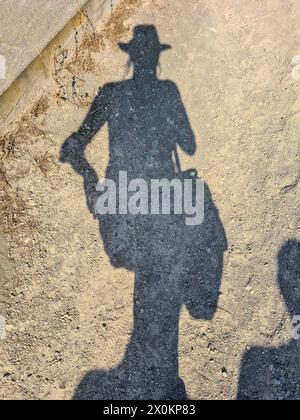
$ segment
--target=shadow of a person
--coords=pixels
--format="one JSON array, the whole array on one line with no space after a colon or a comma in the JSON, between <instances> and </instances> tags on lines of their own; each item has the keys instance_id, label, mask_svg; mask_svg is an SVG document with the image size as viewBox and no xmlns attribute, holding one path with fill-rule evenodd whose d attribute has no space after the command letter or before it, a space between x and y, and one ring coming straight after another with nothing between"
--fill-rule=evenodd
<instances>
[{"instance_id":1,"label":"shadow of a person","mask_svg":"<svg viewBox=\"0 0 300 420\"><path fill-rule=\"evenodd\" d=\"M135 27L133 40L128 44L119 44L121 49L130 55L130 60L134 65L134 79L109 84L100 90L81 128L67 139L61 150L61 161L70 163L76 172L83 176L88 209L99 220L100 232L105 250L113 267L125 269L135 272L134 310L134 325L132 337L120 366L108 372L95 371L88 374L78 386L74 399L98 399L119 400L144 399L148 400L165 399L186 399L184 382L179 378L178 353L179 319L181 307L185 304L192 315L197 318L211 319L216 309L222 275L224 253L227 248L226 236L216 208L213 203L209 189L205 185L205 220L200 226L185 226L184 215L140 215L121 214L119 207L117 214L95 215L94 209L97 198L95 187L98 182L98 176L85 157L85 149L97 132L107 122L109 130L109 163L106 173L106 179L113 180L118 186L120 172L126 172L128 180L142 179L149 183L153 179L175 180L179 175L173 158L177 145L190 156L196 152L195 138L178 90L174 83L157 79L157 72L160 53L171 47L160 44L155 26L146 25ZM195 178L190 170L180 176ZM177 166L181 163L177 157Z\"/></svg>"},{"instance_id":2,"label":"shadow of a person","mask_svg":"<svg viewBox=\"0 0 300 420\"><path fill-rule=\"evenodd\" d=\"M245 355L242 362L238 394L238 400L300 400L300 341L295 339L300 337L295 337L289 343L280 347L273 347L265 348L259 347L250 349ZM287 306L291 319L295 316L299 316L300 312L300 242L293 240L286 243L279 252L278 257L279 272L278 275L278 283Z\"/></svg>"}]
</instances>

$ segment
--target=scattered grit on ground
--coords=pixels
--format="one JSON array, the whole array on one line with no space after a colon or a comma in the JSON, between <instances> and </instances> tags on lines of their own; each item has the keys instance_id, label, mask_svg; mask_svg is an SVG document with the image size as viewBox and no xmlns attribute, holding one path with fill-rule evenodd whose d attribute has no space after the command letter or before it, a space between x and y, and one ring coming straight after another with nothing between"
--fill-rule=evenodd
<instances>
[{"instance_id":1,"label":"scattered grit on ground","mask_svg":"<svg viewBox=\"0 0 300 420\"><path fill-rule=\"evenodd\" d=\"M277 254L289 239L300 240L299 207L299 182L300 82L292 77L291 59L300 53L300 8L297 0L249 0L163 0L124 0L100 34L86 27L87 35L78 56L68 57L65 63L59 60L60 50L53 59L54 72L47 86L42 86L36 102L11 129L0 136L0 248L1 313L6 319L6 340L0 341L0 398L5 399L70 399L83 376L92 369L109 370L121 363L133 328L133 273L112 268L103 248L96 222L87 210L81 178L68 166L59 162L60 148L67 137L79 127L99 86L131 77L126 68L127 56L118 49L117 41L131 39L133 28L138 24L155 24L162 42L172 45L172 49L161 56L160 78L174 81L178 87L197 140L197 154L191 158L182 157L184 168L196 167L209 186L228 237L229 249L226 256L218 311L212 321L193 320L184 308L181 315L179 355L180 373L191 399L236 399L242 358L249 347L277 347L286 345L291 340L291 322L277 283ZM104 128L89 147L88 155L100 177L104 176L108 158L107 132ZM280 398L290 398L289 390L281 386L279 377ZM286 366L278 360L283 379ZM78 81L72 89L73 74Z\"/></svg>"}]
</instances>

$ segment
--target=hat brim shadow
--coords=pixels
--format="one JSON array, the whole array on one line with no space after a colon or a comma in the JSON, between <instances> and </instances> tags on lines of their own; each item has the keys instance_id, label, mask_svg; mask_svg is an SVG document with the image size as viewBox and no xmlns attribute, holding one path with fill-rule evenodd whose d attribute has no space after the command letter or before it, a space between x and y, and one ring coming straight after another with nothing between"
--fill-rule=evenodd
<instances>
[{"instance_id":1,"label":"hat brim shadow","mask_svg":"<svg viewBox=\"0 0 300 420\"><path fill-rule=\"evenodd\" d=\"M124 52L127 53L131 53L129 52L137 48L138 46L131 42L129 43L118 43L119 48ZM158 44L153 46L154 49L158 49L161 52L166 51L172 48L170 45L166 44Z\"/></svg>"}]
</instances>

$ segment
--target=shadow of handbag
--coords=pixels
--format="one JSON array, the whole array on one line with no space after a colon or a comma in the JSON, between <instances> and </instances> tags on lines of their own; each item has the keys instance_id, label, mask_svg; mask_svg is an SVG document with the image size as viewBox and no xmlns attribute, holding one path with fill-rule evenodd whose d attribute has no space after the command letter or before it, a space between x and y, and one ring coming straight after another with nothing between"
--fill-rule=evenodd
<instances>
[{"instance_id":1,"label":"shadow of handbag","mask_svg":"<svg viewBox=\"0 0 300 420\"><path fill-rule=\"evenodd\" d=\"M193 204L195 207L197 198L196 189L196 182L200 180L204 185L204 219L201 224L193 226L188 226L184 222L181 234L182 264L183 264L182 277L183 293L182 300L193 318L198 319L211 320L217 310L222 276L223 272L224 254L228 248L226 234L217 209L214 203L208 186L198 175L197 170L193 169L182 171L177 149L175 151L175 160L177 176L184 182L186 180L192 180L193 186Z\"/></svg>"}]
</instances>

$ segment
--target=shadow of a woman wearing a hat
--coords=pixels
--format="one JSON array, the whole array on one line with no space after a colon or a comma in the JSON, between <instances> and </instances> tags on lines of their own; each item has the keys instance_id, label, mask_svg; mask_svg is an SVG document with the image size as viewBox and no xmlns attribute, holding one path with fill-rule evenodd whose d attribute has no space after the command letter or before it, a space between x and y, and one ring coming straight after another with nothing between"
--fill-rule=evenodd
<instances>
[{"instance_id":1,"label":"shadow of a woman wearing a hat","mask_svg":"<svg viewBox=\"0 0 300 420\"><path fill-rule=\"evenodd\" d=\"M163 179L172 180L178 178L178 168L172 159L178 145L186 154L193 155L196 150L195 138L178 90L174 83L157 79L157 72L160 53L171 47L160 44L155 26L139 26L135 28L133 40L128 44L120 44L121 49L130 55L130 60L134 65L134 79L109 84L100 90L81 128L64 143L61 153L61 161L70 163L76 172L83 177L88 208L98 219L105 250L114 268L125 268L135 273L134 310L134 325L132 337L120 366L107 372L97 371L87 374L76 390L74 399L89 399L126 400L137 399L156 400L186 399L184 382L179 378L178 354L179 316L184 303L194 318L211 319L216 309L223 267L223 260L227 245L225 233L216 208L213 203L209 189L205 185L205 220L200 226L185 226L184 215L95 215L95 187L98 182L98 176L85 157L85 149L97 132L108 122L110 147L109 151L110 159L105 178L115 181L118 186L120 171L127 172L128 182L135 179L142 179L149 183L151 179ZM192 177L189 171L181 176Z\"/></svg>"}]
</instances>

